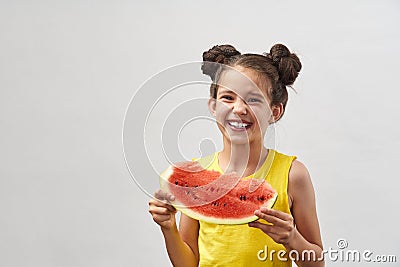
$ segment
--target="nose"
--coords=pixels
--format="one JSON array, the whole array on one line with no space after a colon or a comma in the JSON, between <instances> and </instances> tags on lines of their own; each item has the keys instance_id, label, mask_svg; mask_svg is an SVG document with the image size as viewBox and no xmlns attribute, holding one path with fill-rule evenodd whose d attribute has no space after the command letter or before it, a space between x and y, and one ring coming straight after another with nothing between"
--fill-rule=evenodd
<instances>
[{"instance_id":1,"label":"nose","mask_svg":"<svg viewBox=\"0 0 400 267\"><path fill-rule=\"evenodd\" d=\"M238 115L243 115L247 114L247 104L241 98L237 97L236 101L234 102L233 109L233 113L237 114Z\"/></svg>"}]
</instances>

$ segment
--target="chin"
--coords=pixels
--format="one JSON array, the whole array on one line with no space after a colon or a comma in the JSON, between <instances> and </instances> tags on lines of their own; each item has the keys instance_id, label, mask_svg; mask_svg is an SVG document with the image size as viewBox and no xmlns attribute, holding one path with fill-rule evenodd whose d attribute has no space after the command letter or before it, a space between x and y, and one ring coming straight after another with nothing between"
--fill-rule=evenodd
<instances>
[{"instance_id":1,"label":"chin","mask_svg":"<svg viewBox=\"0 0 400 267\"><path fill-rule=\"evenodd\" d=\"M243 145L250 144L249 140L245 139L233 138L234 139L230 139L231 144L236 145Z\"/></svg>"},{"instance_id":2,"label":"chin","mask_svg":"<svg viewBox=\"0 0 400 267\"><path fill-rule=\"evenodd\" d=\"M234 145L243 145L250 144L251 142L251 140L248 135L244 135L240 136L236 135L229 135L231 136L226 136L230 143Z\"/></svg>"}]
</instances>

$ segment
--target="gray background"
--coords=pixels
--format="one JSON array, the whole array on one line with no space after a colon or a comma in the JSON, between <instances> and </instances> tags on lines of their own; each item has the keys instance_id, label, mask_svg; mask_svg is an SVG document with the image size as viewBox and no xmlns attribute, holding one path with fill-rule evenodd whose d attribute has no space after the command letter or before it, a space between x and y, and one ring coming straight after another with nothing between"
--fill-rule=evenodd
<instances>
[{"instance_id":1,"label":"gray background","mask_svg":"<svg viewBox=\"0 0 400 267\"><path fill-rule=\"evenodd\" d=\"M277 126L277 148L283 152L296 155L308 166L315 186L319 216L325 248L336 248L338 238L346 238L350 249L370 250L377 254L395 254L400 257L400 235L398 229L398 182L397 165L400 159L398 85L400 5L398 1L255 1L251 3L224 1L203 1L189 4L182 1L137 3L133 1L42 1L0 1L0 266L170 266L159 229L147 212L148 197L135 185L125 166L122 150L122 126L125 111L132 96L146 79L167 67L185 62L200 60L202 52L215 44L231 43L244 52L264 52L277 42L283 42L300 55L304 68L295 86L298 94L291 92L286 114ZM327 261L327 266L352 266L357 264ZM369 262L368 266L387 266Z\"/></svg>"}]
</instances>

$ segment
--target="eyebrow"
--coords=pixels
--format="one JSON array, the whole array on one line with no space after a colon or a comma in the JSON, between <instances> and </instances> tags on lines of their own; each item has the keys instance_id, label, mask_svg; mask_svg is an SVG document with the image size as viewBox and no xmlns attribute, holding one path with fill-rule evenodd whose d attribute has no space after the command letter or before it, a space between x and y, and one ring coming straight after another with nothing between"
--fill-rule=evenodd
<instances>
[{"instance_id":1,"label":"eyebrow","mask_svg":"<svg viewBox=\"0 0 400 267\"><path fill-rule=\"evenodd\" d=\"M221 93L232 93L237 94L233 91L228 89L219 89L218 91Z\"/></svg>"},{"instance_id":2,"label":"eyebrow","mask_svg":"<svg viewBox=\"0 0 400 267\"><path fill-rule=\"evenodd\" d=\"M264 98L264 95L260 94L261 93L256 93L250 92L249 95L252 95Z\"/></svg>"},{"instance_id":3,"label":"eyebrow","mask_svg":"<svg viewBox=\"0 0 400 267\"><path fill-rule=\"evenodd\" d=\"M235 94L237 93L233 91L228 89L220 89L219 92L222 93L231 93ZM251 92L247 94L252 95L260 97L264 97L262 94L258 93Z\"/></svg>"}]
</instances>

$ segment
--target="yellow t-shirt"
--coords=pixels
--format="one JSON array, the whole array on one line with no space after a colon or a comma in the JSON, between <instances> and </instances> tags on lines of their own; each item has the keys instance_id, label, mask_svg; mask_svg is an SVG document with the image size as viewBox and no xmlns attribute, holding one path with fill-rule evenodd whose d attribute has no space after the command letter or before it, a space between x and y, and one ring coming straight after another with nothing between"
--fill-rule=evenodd
<instances>
[{"instance_id":1,"label":"yellow t-shirt","mask_svg":"<svg viewBox=\"0 0 400 267\"><path fill-rule=\"evenodd\" d=\"M257 267L255 266L284 267L291 266L291 262L284 246L275 242L267 235L258 229L250 227L246 224L240 225L224 225L208 223L199 220L200 227L198 240L200 259L199 267ZM254 174L244 178L243 179L264 177L278 193L278 198L273 208L290 214L287 191L288 179L288 175L292 162L297 157L285 155L270 149L267 158L261 167ZM209 170L214 170L223 173L218 163L218 152L206 157L202 158L198 160L203 167Z\"/></svg>"}]
</instances>

